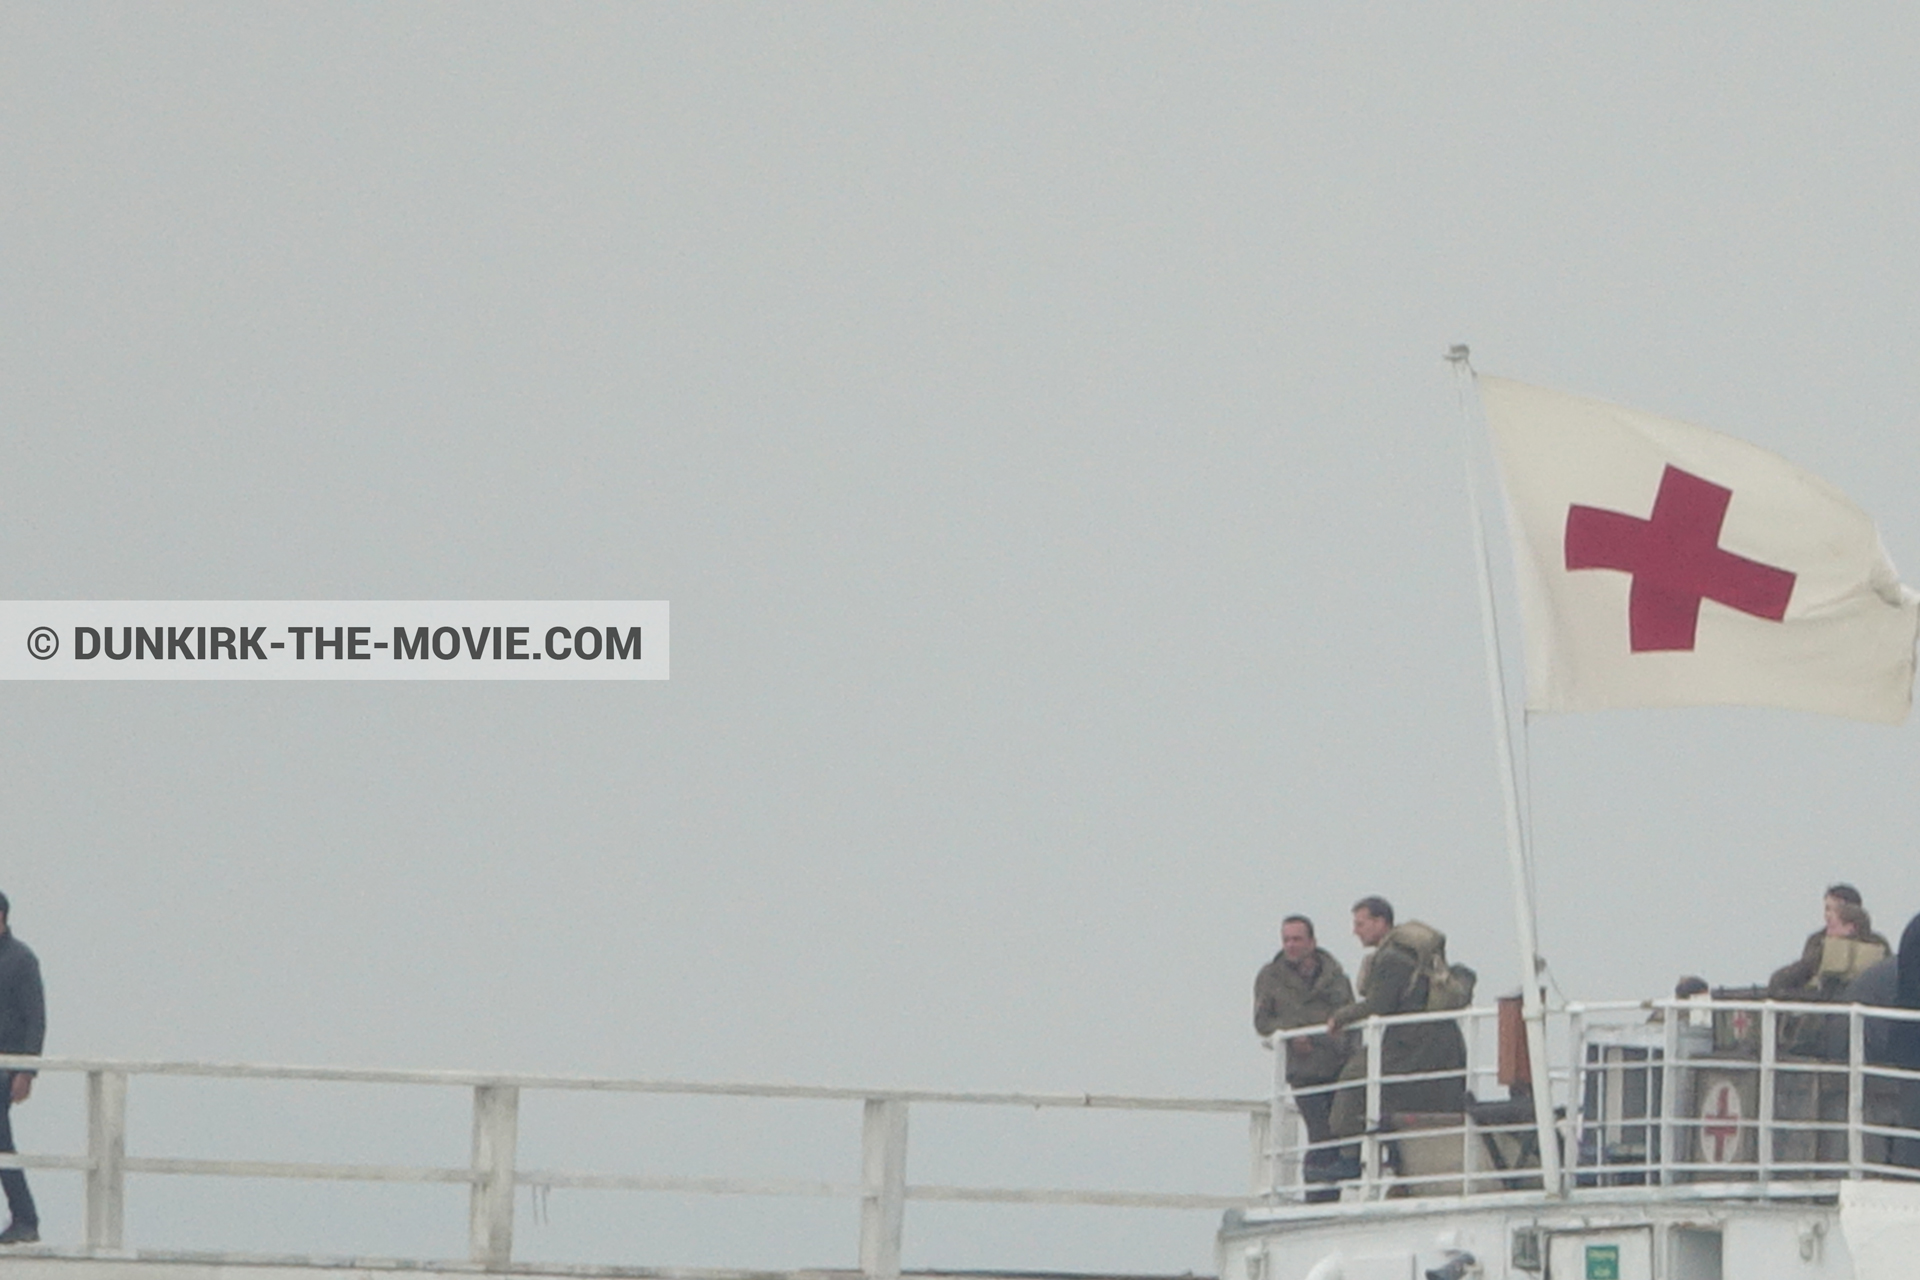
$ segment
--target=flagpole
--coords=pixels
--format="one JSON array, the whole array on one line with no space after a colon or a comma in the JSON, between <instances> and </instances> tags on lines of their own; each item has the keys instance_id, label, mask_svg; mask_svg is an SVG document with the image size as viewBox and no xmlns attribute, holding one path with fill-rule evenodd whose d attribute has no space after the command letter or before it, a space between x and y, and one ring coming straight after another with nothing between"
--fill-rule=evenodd
<instances>
[{"instance_id":1,"label":"flagpole","mask_svg":"<svg viewBox=\"0 0 1920 1280\"><path fill-rule=\"evenodd\" d=\"M1521 960L1523 1012L1543 1188L1550 1197L1564 1194L1547 1055L1545 1012L1540 973L1532 888L1527 871L1512 740L1511 716L1501 664L1486 531L1473 469L1472 426L1466 402L1474 377L1466 345L1454 345L1446 355L1455 372L1463 426L1463 462L1473 530L1477 574L1480 586L1484 649L1495 734L1497 762L1501 778L1517 937Z\"/></svg>"}]
</instances>

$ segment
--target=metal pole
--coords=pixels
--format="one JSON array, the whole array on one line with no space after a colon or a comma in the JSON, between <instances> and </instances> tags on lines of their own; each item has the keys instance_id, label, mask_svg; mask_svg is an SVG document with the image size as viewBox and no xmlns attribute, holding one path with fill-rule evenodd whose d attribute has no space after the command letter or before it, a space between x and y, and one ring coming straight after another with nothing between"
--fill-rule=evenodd
<instances>
[{"instance_id":1,"label":"metal pole","mask_svg":"<svg viewBox=\"0 0 1920 1280\"><path fill-rule=\"evenodd\" d=\"M1382 1107L1382 1063L1383 1025L1378 1015L1372 1015L1364 1022L1362 1035L1367 1067L1365 1089L1365 1128L1362 1145L1363 1196L1370 1200L1377 1192L1380 1176L1380 1144L1379 1131Z\"/></svg>"},{"instance_id":2,"label":"metal pole","mask_svg":"<svg viewBox=\"0 0 1920 1280\"><path fill-rule=\"evenodd\" d=\"M1543 1188L1548 1196L1564 1195L1547 1053L1545 1011L1539 980L1540 964L1534 929L1532 897L1526 867L1509 712L1501 663L1485 526L1473 474L1471 449L1462 449L1481 597L1484 650L1495 729L1496 757L1501 780L1518 947L1520 951L1523 1013L1529 1054L1532 1095ZM1466 421L1466 397L1473 375L1466 346L1456 346L1449 354L1461 396L1463 426Z\"/></svg>"},{"instance_id":3,"label":"metal pole","mask_svg":"<svg viewBox=\"0 0 1920 1280\"><path fill-rule=\"evenodd\" d=\"M1665 1008L1661 1073L1660 1124L1660 1186L1672 1185L1675 1180L1675 1166L1681 1162L1676 1139L1678 1130L1676 1119L1680 1112L1679 1093L1682 1079L1679 1063L1681 1040L1679 1021L1683 1015L1680 1009L1670 1003ZM1699 1142L1697 1127L1689 1136L1693 1143Z\"/></svg>"},{"instance_id":4,"label":"metal pole","mask_svg":"<svg viewBox=\"0 0 1920 1280\"><path fill-rule=\"evenodd\" d=\"M1858 1003L1849 1009L1848 1040L1849 1044L1848 1061L1847 1132L1849 1179L1859 1179L1863 1176L1865 1104L1864 1050L1865 1046L1863 1009Z\"/></svg>"},{"instance_id":5,"label":"metal pole","mask_svg":"<svg viewBox=\"0 0 1920 1280\"><path fill-rule=\"evenodd\" d=\"M1769 1181L1774 1161L1774 1123L1777 1106L1776 1098L1778 1018L1770 1009L1762 1012L1762 1023L1759 1089L1759 1127L1757 1138L1758 1177L1764 1187Z\"/></svg>"},{"instance_id":6,"label":"metal pole","mask_svg":"<svg viewBox=\"0 0 1920 1280\"><path fill-rule=\"evenodd\" d=\"M1250 1192L1256 1198L1268 1197L1276 1191L1278 1179L1273 1175L1277 1164L1272 1139L1272 1114L1269 1109L1250 1111L1249 1143L1250 1147Z\"/></svg>"},{"instance_id":7,"label":"metal pole","mask_svg":"<svg viewBox=\"0 0 1920 1280\"><path fill-rule=\"evenodd\" d=\"M861 1212L860 1267L867 1280L899 1280L904 1222L908 1122L907 1103L900 1098L870 1098L865 1101L862 1138L863 1158L863 1189Z\"/></svg>"},{"instance_id":8,"label":"metal pole","mask_svg":"<svg viewBox=\"0 0 1920 1280\"><path fill-rule=\"evenodd\" d=\"M514 1168L516 1155L518 1087L509 1085L481 1085L474 1087L473 1130L471 1168L475 1176L470 1195L470 1247L472 1260L492 1270L504 1269L511 1263L514 1203Z\"/></svg>"},{"instance_id":9,"label":"metal pole","mask_svg":"<svg viewBox=\"0 0 1920 1280\"><path fill-rule=\"evenodd\" d=\"M1305 1183L1305 1145L1309 1140L1304 1135L1302 1118L1286 1078L1286 1045L1283 1035L1274 1035L1273 1040L1274 1059L1266 1133L1269 1159L1265 1169L1266 1179L1265 1193L1277 1195L1283 1187L1294 1188Z\"/></svg>"},{"instance_id":10,"label":"metal pole","mask_svg":"<svg viewBox=\"0 0 1920 1280\"><path fill-rule=\"evenodd\" d=\"M1569 1109L1572 1120L1568 1127L1568 1138L1575 1183L1580 1165L1580 1155L1585 1139L1585 1103L1588 1075L1587 1058L1588 1048L1586 1015L1584 1009L1576 1005L1569 1010L1569 1036L1570 1058L1569 1085Z\"/></svg>"},{"instance_id":11,"label":"metal pole","mask_svg":"<svg viewBox=\"0 0 1920 1280\"><path fill-rule=\"evenodd\" d=\"M89 1252L117 1253L123 1249L125 1132L127 1077L125 1072L97 1070L87 1072L88 1151L89 1165L86 1176L85 1219L85 1243Z\"/></svg>"}]
</instances>

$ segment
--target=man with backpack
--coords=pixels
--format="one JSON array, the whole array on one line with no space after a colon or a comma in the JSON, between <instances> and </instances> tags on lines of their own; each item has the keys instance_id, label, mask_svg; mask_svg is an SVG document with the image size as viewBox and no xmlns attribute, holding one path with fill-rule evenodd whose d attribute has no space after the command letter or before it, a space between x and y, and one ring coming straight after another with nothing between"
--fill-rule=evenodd
<instances>
[{"instance_id":1,"label":"man with backpack","mask_svg":"<svg viewBox=\"0 0 1920 1280\"><path fill-rule=\"evenodd\" d=\"M1414 920L1396 925L1393 907L1383 898L1371 895L1353 905L1353 932L1363 945L1372 949L1359 971L1359 1000L1334 1012L1327 1025L1332 1033L1376 1015L1387 1016L1466 1007L1471 1002L1473 971L1447 963L1444 934ZM1458 1112L1465 1108L1466 1045L1456 1021L1444 1019L1407 1025L1388 1025L1380 1042L1381 1112ZM1367 1054L1358 1046L1347 1062L1340 1079L1357 1083L1335 1095L1330 1127L1336 1136L1349 1137L1365 1130ZM1393 1077L1434 1072L1454 1073L1431 1079L1393 1083Z\"/></svg>"}]
</instances>

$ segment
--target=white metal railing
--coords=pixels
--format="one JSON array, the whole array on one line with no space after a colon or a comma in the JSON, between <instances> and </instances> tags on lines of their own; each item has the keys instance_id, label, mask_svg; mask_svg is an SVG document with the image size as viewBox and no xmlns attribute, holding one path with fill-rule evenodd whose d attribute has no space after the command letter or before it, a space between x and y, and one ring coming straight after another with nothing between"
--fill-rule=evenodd
<instances>
[{"instance_id":1,"label":"white metal railing","mask_svg":"<svg viewBox=\"0 0 1920 1280\"><path fill-rule=\"evenodd\" d=\"M1698 999L1570 1004L1547 1014L1548 1072L1562 1172L1560 1186L1542 1187L1531 1096L1497 1081L1499 1010L1487 1007L1368 1020L1357 1025L1353 1052L1366 1069L1340 1081L1296 1090L1285 1083L1285 1029L1269 1038L1275 1052L1268 1199L1276 1205L1376 1200L1384 1196L1579 1195L1588 1189L1639 1185L1661 1195L1814 1196L1835 1194L1834 1180L1870 1177L1920 1179L1920 1072L1892 1065L1883 1042L1893 1025L1920 1022L1920 1010L1756 999ZM1464 1069L1389 1076L1381 1072L1381 1047L1389 1030L1444 1021L1458 1024L1467 1049ZM1356 1090L1364 1101L1363 1131L1316 1142L1306 1140L1301 1103ZM1409 1114L1393 1106L1396 1088L1441 1078L1460 1079L1468 1095L1464 1108L1439 1114Z\"/></svg>"},{"instance_id":2,"label":"white metal railing","mask_svg":"<svg viewBox=\"0 0 1920 1280\"><path fill-rule=\"evenodd\" d=\"M23 1057L0 1054L0 1069L84 1074L87 1135L85 1154L0 1153L0 1167L72 1170L84 1175L84 1250L102 1256L124 1255L128 1174L468 1185L470 1261L495 1270L514 1262L515 1189L519 1186L732 1195L857 1199L860 1205L859 1258L863 1274L881 1280L898 1278L907 1200L1193 1210L1242 1207L1266 1192L1272 1106L1267 1100L1147 1097L1118 1095L855 1089L800 1085L719 1083L485 1073ZM472 1091L471 1159L459 1167L130 1156L126 1150L128 1081L136 1076L413 1085ZM1247 1116L1252 1169L1248 1195L915 1184L905 1178L909 1108L919 1103ZM856 1183L783 1178L731 1178L621 1174L559 1169L522 1170L516 1162L521 1094L530 1091L836 1101L862 1103L860 1180Z\"/></svg>"}]
</instances>

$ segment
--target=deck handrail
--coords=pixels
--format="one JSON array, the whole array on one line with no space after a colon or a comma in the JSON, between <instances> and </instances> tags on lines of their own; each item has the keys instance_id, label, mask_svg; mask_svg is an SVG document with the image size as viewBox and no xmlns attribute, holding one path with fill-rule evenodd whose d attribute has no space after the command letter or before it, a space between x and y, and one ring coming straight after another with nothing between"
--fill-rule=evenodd
<instances>
[{"instance_id":1,"label":"deck handrail","mask_svg":"<svg viewBox=\"0 0 1920 1280\"><path fill-rule=\"evenodd\" d=\"M907 1201L1155 1208L1183 1210L1243 1208L1265 1192L1271 1099L1195 1098L1120 1094L837 1087L786 1083L719 1082L463 1070L434 1070L0 1054L0 1071L84 1074L86 1081L87 1149L84 1155L0 1153L0 1167L79 1171L85 1178L84 1250L98 1256L124 1256L126 1179L131 1174L465 1185L469 1187L469 1261L497 1271L513 1263L515 1189L560 1187L703 1194L857 1199L860 1203L860 1267L872 1280L897 1280ZM138 1076L450 1087L472 1091L472 1155L465 1166L214 1159L127 1155L127 1081ZM951 1105L1247 1116L1252 1170L1245 1195L918 1184L906 1181L907 1119L913 1105ZM859 1102L863 1109L859 1180L643 1175L519 1167L517 1154L519 1096L527 1090L756 1099Z\"/></svg>"},{"instance_id":2,"label":"deck handrail","mask_svg":"<svg viewBox=\"0 0 1920 1280\"><path fill-rule=\"evenodd\" d=\"M1325 1031L1324 1023L1276 1030L1265 1041L1275 1052L1269 1205L1319 1204L1336 1191L1346 1200L1509 1193L1520 1183L1557 1198L1597 1186L1654 1185L1677 1195L1701 1195L1709 1180L1775 1193L1777 1179L1799 1184L1784 1194L1805 1194L1804 1184L1867 1177L1920 1178L1920 1072L1867 1058L1867 1024L1920 1021L1920 1010L1871 1005L1741 997L1574 1002L1548 1011L1549 1081L1557 1121L1551 1134L1539 1134L1531 1115L1486 1121L1494 1073L1486 1064L1486 1031L1498 1026L1497 1006L1368 1018L1352 1025L1354 1053L1366 1069L1338 1081L1295 1089L1287 1086L1283 1043L1294 1034ZM1459 1025L1469 1050L1465 1066L1383 1076L1380 1051L1389 1030L1447 1021ZM1460 1078L1475 1104L1448 1121L1445 1113L1420 1117L1418 1132L1393 1129L1391 1096L1396 1085ZM1301 1100L1364 1090L1364 1131L1317 1142L1305 1141ZM1846 1019L1842 1056L1818 1023L1805 1032L1807 1046L1783 1036L1782 1026L1801 1018ZM1555 1140L1562 1153L1560 1185L1541 1186L1536 1144ZM1437 1170L1409 1171L1407 1145L1415 1143ZM1536 1153L1524 1170L1501 1163L1501 1137L1513 1140L1508 1160ZM1316 1152L1325 1162L1310 1180L1307 1160ZM1434 1156L1457 1145L1457 1162ZM1387 1156L1397 1147L1402 1168L1391 1168ZM1714 1049L1715 1026L1729 1043Z\"/></svg>"}]
</instances>

